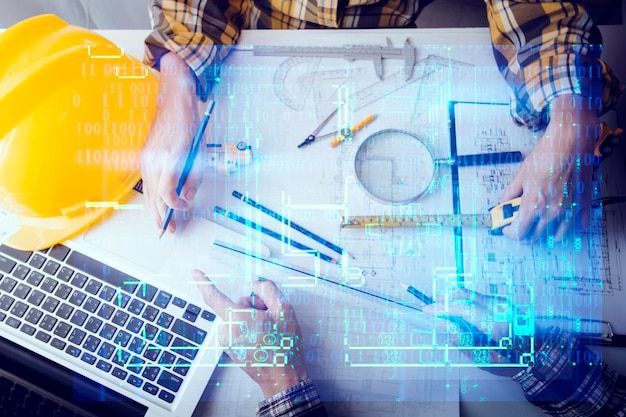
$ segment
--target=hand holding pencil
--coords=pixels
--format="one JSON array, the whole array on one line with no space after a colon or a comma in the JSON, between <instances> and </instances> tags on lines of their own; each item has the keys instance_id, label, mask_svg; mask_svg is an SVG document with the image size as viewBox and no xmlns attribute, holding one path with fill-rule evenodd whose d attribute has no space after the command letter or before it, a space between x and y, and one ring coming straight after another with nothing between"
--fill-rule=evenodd
<instances>
[{"instance_id":1,"label":"hand holding pencil","mask_svg":"<svg viewBox=\"0 0 626 417\"><path fill-rule=\"evenodd\" d=\"M195 87L196 83L185 62L172 53L168 53L161 58L161 86L158 99L159 105L141 153L141 172L143 191L146 206L152 214L157 225L161 230L169 208L179 210L189 209L189 202L193 200L202 180L203 170L201 164L204 158L195 158L197 163L192 162L183 187L177 190L183 168L189 158L191 146L201 121ZM166 231L175 232L175 223L173 219L166 224Z\"/></svg>"},{"instance_id":2,"label":"hand holding pencil","mask_svg":"<svg viewBox=\"0 0 626 417\"><path fill-rule=\"evenodd\" d=\"M191 145L180 177L176 189L176 194L180 195L193 166L195 160L200 148L200 142L201 142L207 125L215 105L215 101L209 101L206 108L203 118ZM161 225L162 232L160 238L167 229L173 214L173 209L170 205L167 209Z\"/></svg>"}]
</instances>

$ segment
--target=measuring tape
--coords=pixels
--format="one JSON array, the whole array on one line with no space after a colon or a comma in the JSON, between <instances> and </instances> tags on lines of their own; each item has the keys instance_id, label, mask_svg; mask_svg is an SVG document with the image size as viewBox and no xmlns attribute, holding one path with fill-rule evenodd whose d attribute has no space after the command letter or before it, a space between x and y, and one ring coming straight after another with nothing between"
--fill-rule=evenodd
<instances>
[{"instance_id":1,"label":"measuring tape","mask_svg":"<svg viewBox=\"0 0 626 417\"><path fill-rule=\"evenodd\" d=\"M614 149L618 146L620 142L620 138L623 132L623 129L617 127L615 130L611 129L603 122L601 122L600 129L600 134L594 150L594 155L601 158L611 155Z\"/></svg>"},{"instance_id":2,"label":"measuring tape","mask_svg":"<svg viewBox=\"0 0 626 417\"><path fill-rule=\"evenodd\" d=\"M490 233L496 235L502 234L502 228L512 223L518 212L521 201L521 196L514 199L500 204L490 209L489 214L415 215L404 215L364 216L355 216L343 217L341 227L344 228L388 228L411 227L430 227L434 226L443 227L461 227L465 226L484 227L490 228Z\"/></svg>"}]
</instances>

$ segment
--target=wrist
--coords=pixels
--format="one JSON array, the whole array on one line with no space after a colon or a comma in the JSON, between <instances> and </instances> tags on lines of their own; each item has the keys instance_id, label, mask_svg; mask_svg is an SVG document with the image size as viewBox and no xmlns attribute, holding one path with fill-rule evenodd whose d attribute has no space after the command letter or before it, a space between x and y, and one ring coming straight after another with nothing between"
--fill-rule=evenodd
<instances>
[{"instance_id":1,"label":"wrist","mask_svg":"<svg viewBox=\"0 0 626 417\"><path fill-rule=\"evenodd\" d=\"M170 52L161 57L160 64L160 89L159 94L169 99L174 96L186 96L195 98L195 78L186 62L174 53ZM193 100L189 100L191 103Z\"/></svg>"},{"instance_id":2,"label":"wrist","mask_svg":"<svg viewBox=\"0 0 626 417\"><path fill-rule=\"evenodd\" d=\"M259 402L257 416L267 417L281 415L281 416L294 415L312 415L319 416L326 415L325 411L318 393L312 381L307 378L272 397L267 398Z\"/></svg>"},{"instance_id":3,"label":"wrist","mask_svg":"<svg viewBox=\"0 0 626 417\"><path fill-rule=\"evenodd\" d=\"M597 109L593 97L589 97L578 94L564 94L553 97L549 102L549 108L551 111L555 109L561 111L569 111L576 110L592 112L597 115Z\"/></svg>"},{"instance_id":4,"label":"wrist","mask_svg":"<svg viewBox=\"0 0 626 417\"><path fill-rule=\"evenodd\" d=\"M552 99L549 104L549 111L550 123L555 122L564 127L569 126L579 126L583 123L590 125L599 125L599 119L598 113L592 98L573 94L565 94L567 95L558 96Z\"/></svg>"},{"instance_id":5,"label":"wrist","mask_svg":"<svg viewBox=\"0 0 626 417\"><path fill-rule=\"evenodd\" d=\"M557 137L560 143L568 148L577 147L579 152L589 152L596 142L600 134L600 120L591 98L578 95L564 95L555 98L550 102L549 113L549 121L547 133L553 142Z\"/></svg>"},{"instance_id":6,"label":"wrist","mask_svg":"<svg viewBox=\"0 0 626 417\"><path fill-rule=\"evenodd\" d=\"M261 383L260 387L263 393L264 398L270 398L286 390L295 386L308 379L307 375L300 377L295 376L290 376L283 374L277 378Z\"/></svg>"}]
</instances>

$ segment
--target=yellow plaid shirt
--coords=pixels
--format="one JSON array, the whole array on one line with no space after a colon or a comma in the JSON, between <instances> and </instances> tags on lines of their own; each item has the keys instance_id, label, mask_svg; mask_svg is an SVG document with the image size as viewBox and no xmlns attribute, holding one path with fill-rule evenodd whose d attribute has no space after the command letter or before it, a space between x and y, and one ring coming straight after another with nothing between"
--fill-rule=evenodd
<instances>
[{"instance_id":1,"label":"yellow plaid shirt","mask_svg":"<svg viewBox=\"0 0 626 417\"><path fill-rule=\"evenodd\" d=\"M602 40L598 30L585 10L576 2L485 0L495 58L500 70L512 89L512 113L517 121L529 126L543 126L547 122L546 107L553 98L567 94L578 94L591 98L601 113L614 105L624 87L600 58ZM383 28L398 27L414 27L419 8L418 0L221 0L152 0L153 31L146 40L145 64L157 66L159 57L170 50L183 58L197 76L201 92L206 93L210 87L210 73L215 62L219 65L230 49L215 46L236 44L241 29ZM556 366L562 356L560 350L553 354L547 351L541 370L547 370L544 381L534 378L532 373L520 373L516 377L530 400L553 402L541 406L554 415L583 415L587 398L609 415L622 413L626 391L626 380L620 379L617 385L615 373L604 366L579 377L583 387L576 391L576 401L570 402L560 397L554 400L561 392L552 390L553 385L561 384L559 377L566 367ZM307 417L326 415L312 382L308 380L261 403L258 416L288 415Z\"/></svg>"},{"instance_id":2,"label":"yellow plaid shirt","mask_svg":"<svg viewBox=\"0 0 626 417\"><path fill-rule=\"evenodd\" d=\"M600 58L602 40L599 32L588 14L577 2L485 0L495 57L502 73L513 90L512 113L517 121L529 126L542 126L547 122L546 106L556 95L577 94L590 97L602 113L613 106L624 87ZM199 95L204 98L210 89L213 71L212 64L219 65L230 49L215 46L236 44L241 29L290 29L415 27L415 21L420 10L419 0L185 0L151 0L151 11L154 31L146 38L145 64L158 67L158 58L170 50L185 60L198 79Z\"/></svg>"}]
</instances>

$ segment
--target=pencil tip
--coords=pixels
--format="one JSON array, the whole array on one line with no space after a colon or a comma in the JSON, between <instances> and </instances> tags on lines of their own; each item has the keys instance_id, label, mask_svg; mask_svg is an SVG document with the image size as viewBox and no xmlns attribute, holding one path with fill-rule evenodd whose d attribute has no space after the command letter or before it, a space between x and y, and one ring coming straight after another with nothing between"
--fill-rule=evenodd
<instances>
[{"instance_id":1,"label":"pencil tip","mask_svg":"<svg viewBox=\"0 0 626 417\"><path fill-rule=\"evenodd\" d=\"M161 239L164 234L166 230L167 229L163 229L163 231L162 229L159 235L159 239Z\"/></svg>"},{"instance_id":2,"label":"pencil tip","mask_svg":"<svg viewBox=\"0 0 626 417\"><path fill-rule=\"evenodd\" d=\"M356 257L352 254L349 252L344 250L342 253L342 255L346 255L350 258L354 260L356 260Z\"/></svg>"}]
</instances>

